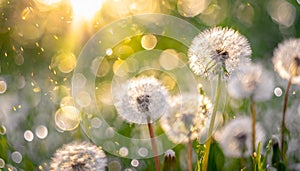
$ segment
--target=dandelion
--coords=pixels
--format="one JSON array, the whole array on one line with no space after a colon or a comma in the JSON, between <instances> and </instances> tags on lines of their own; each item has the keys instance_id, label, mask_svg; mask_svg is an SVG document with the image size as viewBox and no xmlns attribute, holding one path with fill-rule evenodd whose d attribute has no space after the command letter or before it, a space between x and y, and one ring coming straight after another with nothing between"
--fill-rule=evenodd
<instances>
[{"instance_id":1,"label":"dandelion","mask_svg":"<svg viewBox=\"0 0 300 171\"><path fill-rule=\"evenodd\" d=\"M188 154L189 170L192 170L192 145L191 143L194 139L199 138L205 129L205 124L210 115L211 111L212 104L208 98L202 95L197 96L189 94L183 94L182 96L180 95L171 98L170 103L171 108L169 112L161 118L160 122L163 129L169 138L175 143L188 143Z\"/></svg>"},{"instance_id":2,"label":"dandelion","mask_svg":"<svg viewBox=\"0 0 300 171\"><path fill-rule=\"evenodd\" d=\"M298 39L292 38L294 39L289 39L279 44L277 48L274 51L273 62L275 71L278 72L281 77L288 80L292 79L291 80L292 83L300 84L300 39Z\"/></svg>"},{"instance_id":3,"label":"dandelion","mask_svg":"<svg viewBox=\"0 0 300 171\"><path fill-rule=\"evenodd\" d=\"M271 98L273 94L274 84L273 80L272 75L265 70L262 65L258 64L249 63L246 65L241 65L239 72L238 72L229 80L228 87L228 92L231 97L238 99L251 98L253 101L258 102L267 100Z\"/></svg>"},{"instance_id":4,"label":"dandelion","mask_svg":"<svg viewBox=\"0 0 300 171\"><path fill-rule=\"evenodd\" d=\"M251 55L252 51L248 42L246 38L235 30L228 28L215 27L211 29L201 32L198 36L194 38L188 52L190 67L196 75L202 75L210 77L221 73L228 77L241 63L248 62Z\"/></svg>"},{"instance_id":5,"label":"dandelion","mask_svg":"<svg viewBox=\"0 0 300 171\"><path fill-rule=\"evenodd\" d=\"M250 98L251 103L252 125L252 141L253 151L255 148L255 131L256 117L255 102L262 101L266 100L271 98L273 93L274 85L272 77L268 72L263 69L262 65L250 63L246 65L241 65L239 71L229 80L228 89L229 95L230 95L235 98L238 99Z\"/></svg>"},{"instance_id":6,"label":"dandelion","mask_svg":"<svg viewBox=\"0 0 300 171\"><path fill-rule=\"evenodd\" d=\"M52 159L51 166L51 171L104 171L107 165L107 160L106 156L101 147L98 147L88 142L73 142L63 146L63 147L57 150Z\"/></svg>"},{"instance_id":7,"label":"dandelion","mask_svg":"<svg viewBox=\"0 0 300 171\"><path fill-rule=\"evenodd\" d=\"M175 171L176 169L176 159L175 152L172 150L170 149L166 151L164 157L164 164L163 171Z\"/></svg>"},{"instance_id":8,"label":"dandelion","mask_svg":"<svg viewBox=\"0 0 300 171\"><path fill-rule=\"evenodd\" d=\"M208 133L209 137L212 135L216 115L221 91L221 81L222 77L227 79L231 74L240 64L249 62L252 51L247 39L242 35L236 31L232 29L228 28L215 27L204 31L194 38L188 52L190 67L196 75L205 76L210 78L218 74L218 83L217 83L213 110ZM207 170L209 151L211 142L211 138L209 138L206 145L206 150L203 162L203 170Z\"/></svg>"},{"instance_id":9,"label":"dandelion","mask_svg":"<svg viewBox=\"0 0 300 171\"><path fill-rule=\"evenodd\" d=\"M210 101L207 97L200 95L182 94L184 95L179 95L175 96L170 99L170 112L162 116L160 120L161 126L171 141L175 143L188 143L188 141L193 140L200 137L203 132L205 128L205 123L209 117L211 110L212 105Z\"/></svg>"},{"instance_id":10,"label":"dandelion","mask_svg":"<svg viewBox=\"0 0 300 171\"><path fill-rule=\"evenodd\" d=\"M168 94L166 89L158 80L153 77L140 77L142 78L131 79L125 86L125 90L123 94L116 98L117 100L115 104L120 116L127 121L131 123L144 124L148 125L149 132L151 140L152 148L155 162L156 170L160 170L160 166L159 159L157 155L157 149L156 144L154 138L154 133L152 125L152 122L157 119L167 111L168 107L167 98L168 98Z\"/></svg>"},{"instance_id":11,"label":"dandelion","mask_svg":"<svg viewBox=\"0 0 300 171\"><path fill-rule=\"evenodd\" d=\"M285 117L287 108L288 100L288 93L292 83L300 84L300 39L298 39L292 38L294 39L289 39L279 44L277 48L274 50L273 61L275 71L277 71L281 77L288 80L287 88L286 89L283 107L281 130L281 153L284 160L285 158L285 150L286 150L284 146L285 143L284 138L284 133L286 128L285 123Z\"/></svg>"},{"instance_id":12,"label":"dandelion","mask_svg":"<svg viewBox=\"0 0 300 171\"><path fill-rule=\"evenodd\" d=\"M130 123L143 124L147 124L149 118L153 121L157 119L167 111L168 107L167 99L168 93L164 86L156 79L153 77L142 77L140 78L136 78L129 81L125 86L124 91L116 95L116 101L115 105L118 112L120 116L125 120Z\"/></svg>"},{"instance_id":13,"label":"dandelion","mask_svg":"<svg viewBox=\"0 0 300 171\"><path fill-rule=\"evenodd\" d=\"M219 137L217 136L216 138L220 145L223 150L224 154L229 157L237 157L237 158L241 157L243 158L249 156L252 152L253 151L251 143L252 143L251 124L251 119L248 117L238 117L227 124L220 133ZM260 141L263 145L265 135L263 130L261 126L258 124L256 124L256 147Z\"/></svg>"}]
</instances>

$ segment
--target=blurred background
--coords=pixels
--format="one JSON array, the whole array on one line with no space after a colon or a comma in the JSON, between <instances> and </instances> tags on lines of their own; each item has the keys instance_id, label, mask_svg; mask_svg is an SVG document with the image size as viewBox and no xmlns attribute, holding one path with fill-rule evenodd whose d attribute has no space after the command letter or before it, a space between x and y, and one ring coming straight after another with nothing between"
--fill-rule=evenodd
<instances>
[{"instance_id":1,"label":"blurred background","mask_svg":"<svg viewBox=\"0 0 300 171\"><path fill-rule=\"evenodd\" d=\"M269 71L273 71L272 59L273 51L281 41L288 38L300 36L300 0L271 0L267 1L251 0L122 0L0 0L0 170L49 170L49 163L55 150L64 144L76 140L93 140L89 131L90 128L100 128L101 120L97 114L85 115L74 104L74 98L72 94L72 78L82 83L86 81L85 76L78 74L74 75L79 55L84 46L97 32L113 22L128 16L140 14L157 13L172 15L188 22L200 31L213 26L226 26L237 30L248 38L253 52L252 60L263 64ZM135 60L123 65L127 58L144 50L161 50L162 54L158 60L164 69L179 67L187 62L187 46L176 40L160 35L145 35L141 33L120 41L117 45L106 50L100 65L96 57L89 70L96 75L95 86L96 99L102 112L112 114L103 117L112 125L106 132L108 137L111 133L111 129L115 129L121 134L128 137L139 137L147 130L141 127L125 123L117 117L116 112L109 108L104 105L113 105L113 100L111 92L112 78L116 75L122 77L122 72L118 72L120 66L125 67L126 71L134 73L139 62ZM268 102L257 104L258 119L264 127L269 138L274 134L278 134L281 117L281 108L286 82L274 73L275 81L274 97ZM293 85L287 119L292 135L290 153L293 157L294 163L300 163L299 146L298 148L300 126L299 85ZM108 165L111 170L149 170L148 166L153 165L152 159L142 159L132 163L132 159L126 158L129 149L124 149L115 148L116 154L108 154ZM227 100L226 108L227 118L234 118L237 113L249 115L248 101ZM147 70L144 74L159 77L172 95L178 91L178 86L175 80L169 75L153 70ZM83 92L75 97L76 103L83 107L90 104L91 97ZM185 146L179 145L174 147L178 160L186 160ZM169 63L169 55L175 56L182 62ZM178 168L186 168L186 162L177 162ZM156 125L156 133L162 133L160 127Z\"/></svg>"}]
</instances>

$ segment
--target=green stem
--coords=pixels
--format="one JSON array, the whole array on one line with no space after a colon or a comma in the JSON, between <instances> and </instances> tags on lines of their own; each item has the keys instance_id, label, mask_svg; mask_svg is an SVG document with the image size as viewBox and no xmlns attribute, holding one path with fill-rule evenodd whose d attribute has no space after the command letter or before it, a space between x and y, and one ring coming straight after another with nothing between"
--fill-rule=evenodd
<instances>
[{"instance_id":1,"label":"green stem","mask_svg":"<svg viewBox=\"0 0 300 171\"><path fill-rule=\"evenodd\" d=\"M206 143L206 147L203 161L202 170L205 171L207 170L208 166L208 162L210 147L212 139L211 137L213 132L214 126L214 124L218 107L219 99L220 99L221 89L221 83L222 77L221 79L221 74L218 75L218 80L216 90L214 102L214 106L213 109L210 123L209 128L208 135L208 139Z\"/></svg>"},{"instance_id":2,"label":"green stem","mask_svg":"<svg viewBox=\"0 0 300 171\"><path fill-rule=\"evenodd\" d=\"M154 133L153 128L152 126L150 117L147 117L148 127L151 141L152 149L154 157L156 171L160 171L160 162L158 156L157 148L156 143L154 137Z\"/></svg>"},{"instance_id":3,"label":"green stem","mask_svg":"<svg viewBox=\"0 0 300 171\"><path fill-rule=\"evenodd\" d=\"M291 77L288 82L288 83L285 94L283 109L282 121L281 132L281 153L283 160L285 160L285 156L284 141L285 143L284 138L285 126L285 119L286 113L288 102L288 94L291 86L292 78L293 77Z\"/></svg>"},{"instance_id":4,"label":"green stem","mask_svg":"<svg viewBox=\"0 0 300 171\"><path fill-rule=\"evenodd\" d=\"M252 124L252 151L254 154L256 147L256 128L255 130L256 126L256 116L255 103L251 97L251 108Z\"/></svg>"},{"instance_id":5,"label":"green stem","mask_svg":"<svg viewBox=\"0 0 300 171\"><path fill-rule=\"evenodd\" d=\"M192 143L189 137L188 144L187 143L188 147L188 171L192 171L193 170L192 167Z\"/></svg>"}]
</instances>

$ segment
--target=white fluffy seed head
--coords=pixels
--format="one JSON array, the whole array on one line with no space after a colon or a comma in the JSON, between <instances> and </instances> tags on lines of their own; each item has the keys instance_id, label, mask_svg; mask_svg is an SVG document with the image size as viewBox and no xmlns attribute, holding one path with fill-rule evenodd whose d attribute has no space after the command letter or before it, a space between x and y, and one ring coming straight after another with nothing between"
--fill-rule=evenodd
<instances>
[{"instance_id":1,"label":"white fluffy seed head","mask_svg":"<svg viewBox=\"0 0 300 171\"><path fill-rule=\"evenodd\" d=\"M212 105L210 101L207 97L200 95L199 96L190 94L179 95L174 97L170 99L170 106L171 108L169 112L161 118L160 122L162 127L169 139L175 143L186 143L190 140L193 140L200 137L203 133L205 129L205 124L211 113L211 109Z\"/></svg>"},{"instance_id":2,"label":"white fluffy seed head","mask_svg":"<svg viewBox=\"0 0 300 171\"><path fill-rule=\"evenodd\" d=\"M252 130L251 125L252 123L251 118L247 117L239 117L231 121L226 125L225 126L221 132L219 137L217 137L217 141L218 141L225 155L229 157L247 157L251 155L252 151ZM256 127L256 148L259 142L263 144L265 140L265 134L261 126L257 122Z\"/></svg>"},{"instance_id":3,"label":"white fluffy seed head","mask_svg":"<svg viewBox=\"0 0 300 171\"><path fill-rule=\"evenodd\" d=\"M97 146L88 142L74 142L67 144L63 145L63 147L57 150L52 158L51 165L50 163L51 169L51 171L78 171L76 170L85 171L104 171L107 165L107 160L106 156L101 147L97 147Z\"/></svg>"},{"instance_id":4,"label":"white fluffy seed head","mask_svg":"<svg viewBox=\"0 0 300 171\"><path fill-rule=\"evenodd\" d=\"M252 55L252 51L247 39L242 35L236 31L232 29L228 28L215 27L215 28L205 30L195 37L188 51L190 66L196 75L211 77L221 72L224 78L228 78L230 75L240 64L245 63L250 61L249 57Z\"/></svg>"},{"instance_id":5,"label":"white fluffy seed head","mask_svg":"<svg viewBox=\"0 0 300 171\"><path fill-rule=\"evenodd\" d=\"M115 93L115 97L116 101L115 106L118 112L120 117L121 117L129 123L144 124L148 123L147 119L149 118L153 121L161 117L168 109L168 102L167 104L168 93L166 89L161 82L153 77L139 77L141 78L130 79L127 83L123 85L122 91Z\"/></svg>"},{"instance_id":6,"label":"white fluffy seed head","mask_svg":"<svg viewBox=\"0 0 300 171\"><path fill-rule=\"evenodd\" d=\"M250 98L253 100L257 102L259 101L263 101L267 100L271 98L273 94L274 84L272 74L267 71L266 71L261 64L247 63L249 64L244 64L239 67L239 71L232 75L233 76L229 79L228 88L228 92L231 97L238 99Z\"/></svg>"},{"instance_id":7,"label":"white fluffy seed head","mask_svg":"<svg viewBox=\"0 0 300 171\"><path fill-rule=\"evenodd\" d=\"M293 38L284 41L278 45L278 46L274 51L273 58L274 70L279 73L279 75L283 78L289 80L292 76L292 83L300 84L300 39L297 39Z\"/></svg>"}]
</instances>

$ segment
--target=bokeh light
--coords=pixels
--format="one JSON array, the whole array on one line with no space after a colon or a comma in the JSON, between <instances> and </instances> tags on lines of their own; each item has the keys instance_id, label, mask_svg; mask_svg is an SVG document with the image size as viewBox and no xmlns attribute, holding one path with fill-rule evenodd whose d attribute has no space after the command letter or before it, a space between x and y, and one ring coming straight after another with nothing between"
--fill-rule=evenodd
<instances>
[{"instance_id":1,"label":"bokeh light","mask_svg":"<svg viewBox=\"0 0 300 171\"><path fill-rule=\"evenodd\" d=\"M12 160L16 163L21 163L22 159L22 156L20 152L16 151L14 151L11 155Z\"/></svg>"},{"instance_id":2,"label":"bokeh light","mask_svg":"<svg viewBox=\"0 0 300 171\"><path fill-rule=\"evenodd\" d=\"M121 147L119 150L119 155L122 157L126 157L128 154L128 148L124 147Z\"/></svg>"},{"instance_id":3,"label":"bokeh light","mask_svg":"<svg viewBox=\"0 0 300 171\"><path fill-rule=\"evenodd\" d=\"M5 135L6 133L6 127L3 125L1 125L0 128L0 135Z\"/></svg>"},{"instance_id":4,"label":"bokeh light","mask_svg":"<svg viewBox=\"0 0 300 171\"><path fill-rule=\"evenodd\" d=\"M117 171L121 171L122 170L122 166L120 162L121 161L114 160L108 163L108 170Z\"/></svg>"},{"instance_id":5,"label":"bokeh light","mask_svg":"<svg viewBox=\"0 0 300 171\"><path fill-rule=\"evenodd\" d=\"M80 122L80 113L77 108L76 108L72 106L63 106L56 111L55 116L55 123L57 127L63 131L69 131L73 130L77 128Z\"/></svg>"},{"instance_id":6,"label":"bokeh light","mask_svg":"<svg viewBox=\"0 0 300 171\"><path fill-rule=\"evenodd\" d=\"M268 4L268 11L273 20L275 21L279 24L286 27L289 27L293 25L296 18L296 8L291 4L287 1L281 0L270 0Z\"/></svg>"},{"instance_id":7,"label":"bokeh light","mask_svg":"<svg viewBox=\"0 0 300 171\"><path fill-rule=\"evenodd\" d=\"M0 80L0 94L4 94L6 92L7 88L7 84L5 80Z\"/></svg>"},{"instance_id":8,"label":"bokeh light","mask_svg":"<svg viewBox=\"0 0 300 171\"><path fill-rule=\"evenodd\" d=\"M48 131L47 127L43 125L40 125L36 127L35 132L36 136L41 139L45 139L48 135Z\"/></svg>"},{"instance_id":9,"label":"bokeh light","mask_svg":"<svg viewBox=\"0 0 300 171\"><path fill-rule=\"evenodd\" d=\"M34 138L34 134L31 132L33 131L27 130L24 132L24 139L29 142L31 142Z\"/></svg>"},{"instance_id":10,"label":"bokeh light","mask_svg":"<svg viewBox=\"0 0 300 171\"><path fill-rule=\"evenodd\" d=\"M196 0L178 0L177 5L178 12L183 16L186 17L193 17L200 14L201 13L207 8L210 3L211 0L200 0L202 1Z\"/></svg>"},{"instance_id":11,"label":"bokeh light","mask_svg":"<svg viewBox=\"0 0 300 171\"><path fill-rule=\"evenodd\" d=\"M62 1L63 0L37 0L37 2L44 3L42 4L49 5L54 5Z\"/></svg>"},{"instance_id":12,"label":"bokeh light","mask_svg":"<svg viewBox=\"0 0 300 171\"><path fill-rule=\"evenodd\" d=\"M142 147L138 149L138 153L141 157L145 157L149 155L148 154L149 152L147 148Z\"/></svg>"},{"instance_id":13,"label":"bokeh light","mask_svg":"<svg viewBox=\"0 0 300 171\"><path fill-rule=\"evenodd\" d=\"M71 4L73 8L73 15L74 19L83 20L91 20L94 16L101 8L104 1L105 0L84 0L86 1L78 0L70 0Z\"/></svg>"},{"instance_id":14,"label":"bokeh light","mask_svg":"<svg viewBox=\"0 0 300 171\"><path fill-rule=\"evenodd\" d=\"M91 101L91 97L88 92L82 91L78 93L75 98L76 103L81 107L86 107L90 105Z\"/></svg>"},{"instance_id":15,"label":"bokeh light","mask_svg":"<svg viewBox=\"0 0 300 171\"><path fill-rule=\"evenodd\" d=\"M134 167L138 167L139 165L139 161L137 159L133 159L131 162L131 165Z\"/></svg>"},{"instance_id":16,"label":"bokeh light","mask_svg":"<svg viewBox=\"0 0 300 171\"><path fill-rule=\"evenodd\" d=\"M71 52L60 52L54 56L53 57L51 63L51 68L57 68L63 73L69 73L76 67L77 59L76 61L76 56Z\"/></svg>"},{"instance_id":17,"label":"bokeh light","mask_svg":"<svg viewBox=\"0 0 300 171\"><path fill-rule=\"evenodd\" d=\"M159 59L160 64L164 69L169 70L176 69L174 68L178 67L179 63L179 59L177 53L174 49L168 49L164 51L163 51L160 56L160 61Z\"/></svg>"},{"instance_id":18,"label":"bokeh light","mask_svg":"<svg viewBox=\"0 0 300 171\"><path fill-rule=\"evenodd\" d=\"M276 87L274 90L274 92L275 96L279 97L282 96L282 92L283 93L281 88L280 87Z\"/></svg>"},{"instance_id":19,"label":"bokeh light","mask_svg":"<svg viewBox=\"0 0 300 171\"><path fill-rule=\"evenodd\" d=\"M157 39L155 35L149 34L148 35L144 35L141 39L141 44L143 48L147 50L151 50L155 48L156 45L158 40Z\"/></svg>"},{"instance_id":20,"label":"bokeh light","mask_svg":"<svg viewBox=\"0 0 300 171\"><path fill-rule=\"evenodd\" d=\"M0 159L0 168L4 168L5 166L5 162L1 157Z\"/></svg>"}]
</instances>

